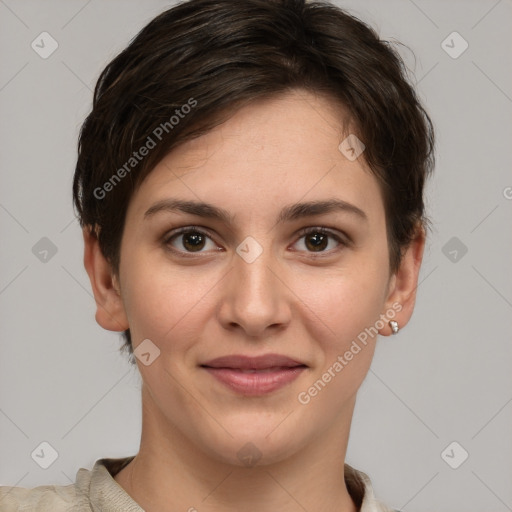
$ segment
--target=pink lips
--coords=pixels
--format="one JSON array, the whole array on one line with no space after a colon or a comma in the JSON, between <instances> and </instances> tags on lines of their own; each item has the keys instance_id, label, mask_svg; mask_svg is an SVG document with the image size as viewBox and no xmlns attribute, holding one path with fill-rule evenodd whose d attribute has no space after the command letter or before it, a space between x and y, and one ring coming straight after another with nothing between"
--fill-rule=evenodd
<instances>
[{"instance_id":1,"label":"pink lips","mask_svg":"<svg viewBox=\"0 0 512 512\"><path fill-rule=\"evenodd\" d=\"M225 356L211 360L201 365L206 370L219 381L234 391L246 395L262 395L274 391L295 380L308 366L300 362L278 354L268 354L257 357L250 357L241 355Z\"/></svg>"}]
</instances>

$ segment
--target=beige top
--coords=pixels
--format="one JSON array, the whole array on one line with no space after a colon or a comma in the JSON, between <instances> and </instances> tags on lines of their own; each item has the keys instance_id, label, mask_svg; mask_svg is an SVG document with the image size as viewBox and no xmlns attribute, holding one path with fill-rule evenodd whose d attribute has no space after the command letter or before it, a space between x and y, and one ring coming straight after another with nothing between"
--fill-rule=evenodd
<instances>
[{"instance_id":1,"label":"beige top","mask_svg":"<svg viewBox=\"0 0 512 512\"><path fill-rule=\"evenodd\" d=\"M32 512L37 511L52 512L145 512L113 478L118 472L136 456L122 458L104 458L96 461L92 470L81 468L77 471L75 484L63 486L47 485L31 488L0 486L0 512ZM371 483L367 475L345 464L345 479L349 493L360 508L360 512L396 512L375 500Z\"/></svg>"}]
</instances>

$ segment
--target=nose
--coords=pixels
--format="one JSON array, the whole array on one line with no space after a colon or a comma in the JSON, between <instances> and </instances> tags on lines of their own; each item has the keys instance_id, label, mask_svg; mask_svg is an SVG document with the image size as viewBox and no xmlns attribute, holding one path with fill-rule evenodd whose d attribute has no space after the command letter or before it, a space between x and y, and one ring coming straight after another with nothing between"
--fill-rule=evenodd
<instances>
[{"instance_id":1,"label":"nose","mask_svg":"<svg viewBox=\"0 0 512 512\"><path fill-rule=\"evenodd\" d=\"M228 330L241 330L247 337L258 338L265 337L274 332L284 328L289 324L291 316L291 302L293 294L287 285L281 268L269 249L264 249L262 253L252 261L241 256L236 252L233 257L233 266L225 279L221 305L219 309L219 319L223 327Z\"/></svg>"}]
</instances>

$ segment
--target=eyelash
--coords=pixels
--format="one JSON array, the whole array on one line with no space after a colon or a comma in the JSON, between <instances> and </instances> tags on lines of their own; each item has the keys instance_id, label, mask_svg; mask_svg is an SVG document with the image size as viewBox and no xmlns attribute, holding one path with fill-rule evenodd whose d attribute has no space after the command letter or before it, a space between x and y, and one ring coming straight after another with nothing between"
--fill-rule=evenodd
<instances>
[{"instance_id":1,"label":"eyelash","mask_svg":"<svg viewBox=\"0 0 512 512\"><path fill-rule=\"evenodd\" d=\"M201 257L202 252L189 252L175 249L175 248L169 245L172 240L180 235L193 233L202 235L210 239L216 243L212 236L198 226L188 226L186 227L179 228L165 236L163 240L164 245L171 251L185 257ZM350 241L343 238L334 232L324 227L309 227L301 230L297 235L299 237L297 241L302 238L310 234L321 234L330 236L343 247L350 245ZM340 249L338 247L329 251L322 251L316 252L310 251L306 251L314 257L323 257L323 255L330 255Z\"/></svg>"}]
</instances>

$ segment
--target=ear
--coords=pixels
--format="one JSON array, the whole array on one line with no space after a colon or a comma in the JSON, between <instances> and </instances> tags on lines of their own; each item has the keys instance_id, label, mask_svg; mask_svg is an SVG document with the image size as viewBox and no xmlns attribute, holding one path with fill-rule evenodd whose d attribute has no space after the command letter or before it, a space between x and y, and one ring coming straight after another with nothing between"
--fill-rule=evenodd
<instances>
[{"instance_id":1,"label":"ear","mask_svg":"<svg viewBox=\"0 0 512 512\"><path fill-rule=\"evenodd\" d=\"M412 315L415 304L419 273L423 257L426 236L423 226L419 226L416 231L415 239L413 239L403 255L400 266L397 272L391 276L385 305L386 311L392 310L397 312L394 318L388 318L397 321L399 328L403 328L409 321ZM387 320L385 326L379 330L379 334L386 336L392 335L392 330Z\"/></svg>"},{"instance_id":2,"label":"ear","mask_svg":"<svg viewBox=\"0 0 512 512\"><path fill-rule=\"evenodd\" d=\"M84 249L84 264L90 280L97 307L95 318L97 323L106 330L115 331L123 331L129 328L128 323L120 293L119 285L116 278L113 274L111 266L104 256L101 251L96 233L90 226L83 227Z\"/></svg>"}]
</instances>

